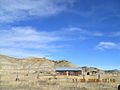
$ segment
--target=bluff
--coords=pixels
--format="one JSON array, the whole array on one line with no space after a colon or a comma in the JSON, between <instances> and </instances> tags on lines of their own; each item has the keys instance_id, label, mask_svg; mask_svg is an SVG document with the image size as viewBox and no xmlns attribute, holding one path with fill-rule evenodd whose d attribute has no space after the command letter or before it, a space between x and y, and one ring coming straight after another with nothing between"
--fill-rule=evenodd
<instances>
[{"instance_id":1,"label":"bluff","mask_svg":"<svg viewBox=\"0 0 120 90\"><path fill-rule=\"evenodd\" d=\"M7 71L9 72L11 70L17 71L18 69L20 72L20 69L23 73L23 71L26 72L28 71L34 73L40 73L53 74L55 72L55 68L58 68L59 66L59 68L63 67L72 68L77 66L74 65L70 62L66 60L60 60L56 61L54 60L50 60L46 58L31 57L27 58L17 58L11 57L4 55L0 55L0 70Z\"/></svg>"}]
</instances>

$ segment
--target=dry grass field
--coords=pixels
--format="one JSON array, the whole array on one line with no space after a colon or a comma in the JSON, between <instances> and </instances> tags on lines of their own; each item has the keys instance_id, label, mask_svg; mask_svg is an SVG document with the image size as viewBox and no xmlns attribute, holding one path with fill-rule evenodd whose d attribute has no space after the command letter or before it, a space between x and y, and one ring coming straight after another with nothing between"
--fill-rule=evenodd
<instances>
[{"instance_id":1,"label":"dry grass field","mask_svg":"<svg viewBox=\"0 0 120 90\"><path fill-rule=\"evenodd\" d=\"M30 76L26 76L24 79L22 76L21 79L17 81L15 80L15 76L7 77L9 76L2 76L0 83L0 90L117 90L117 85L119 84L120 80L120 76L118 75L103 75L98 82L94 80L95 81L91 81L89 80L96 79L97 79L97 76L86 76L85 79L87 81L83 82L81 81L83 77L81 76L40 76L39 78L35 78L35 76L30 75ZM105 81L103 80L108 79ZM114 80L116 81L111 81ZM28 77L27 79L26 77ZM32 76L33 78L31 78Z\"/></svg>"}]
</instances>

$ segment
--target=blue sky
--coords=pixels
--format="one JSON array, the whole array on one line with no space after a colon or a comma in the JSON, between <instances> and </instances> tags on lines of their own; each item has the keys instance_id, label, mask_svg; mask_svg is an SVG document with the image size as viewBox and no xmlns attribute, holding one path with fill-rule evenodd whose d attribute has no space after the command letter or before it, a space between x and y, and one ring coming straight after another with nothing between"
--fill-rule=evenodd
<instances>
[{"instance_id":1,"label":"blue sky","mask_svg":"<svg viewBox=\"0 0 120 90\"><path fill-rule=\"evenodd\" d=\"M120 69L119 63L120 57L119 59L120 53L120 0L1 0L0 3L0 54L3 54L15 57L45 57L56 60L64 59L68 60L77 65L82 66L94 66L106 69L113 69L115 68Z\"/></svg>"}]
</instances>

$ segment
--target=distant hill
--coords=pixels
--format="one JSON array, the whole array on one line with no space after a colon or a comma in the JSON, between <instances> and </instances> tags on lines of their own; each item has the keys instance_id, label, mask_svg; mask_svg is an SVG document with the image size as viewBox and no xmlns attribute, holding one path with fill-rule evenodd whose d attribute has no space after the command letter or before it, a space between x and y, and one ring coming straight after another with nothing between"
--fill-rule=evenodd
<instances>
[{"instance_id":1,"label":"distant hill","mask_svg":"<svg viewBox=\"0 0 120 90\"><path fill-rule=\"evenodd\" d=\"M104 70L106 74L107 73L120 73L120 70L116 69L112 69L114 70Z\"/></svg>"},{"instance_id":2,"label":"distant hill","mask_svg":"<svg viewBox=\"0 0 120 90\"><path fill-rule=\"evenodd\" d=\"M99 71L101 70L95 67L90 67L84 66L80 68L84 69L82 70L89 71Z\"/></svg>"},{"instance_id":3,"label":"distant hill","mask_svg":"<svg viewBox=\"0 0 120 90\"><path fill-rule=\"evenodd\" d=\"M4 68L8 69L7 68L9 69L10 67L13 68L12 66L14 66L14 68L18 68L29 69L39 70L43 71L41 70L47 71L51 71L55 68L59 67L63 67L72 68L77 66L74 65L70 62L66 60L59 60L57 61L53 60L49 60L46 58L39 58L35 57L23 58L17 58L11 57L4 55L0 55L0 63L1 69L6 69Z\"/></svg>"},{"instance_id":4,"label":"distant hill","mask_svg":"<svg viewBox=\"0 0 120 90\"><path fill-rule=\"evenodd\" d=\"M54 62L56 68L65 67L69 68L73 68L77 67L77 66L66 60L60 60L56 61L51 61Z\"/></svg>"},{"instance_id":5,"label":"distant hill","mask_svg":"<svg viewBox=\"0 0 120 90\"><path fill-rule=\"evenodd\" d=\"M44 57L44 58L35 57L23 58L16 58L4 55L0 55L0 67L1 71L3 69L25 69L34 70L39 72L40 71L50 72L54 71L54 68L74 68L79 67L73 64L67 60L50 60ZM105 73L113 73L120 72L120 70L114 69L116 70L102 70L95 67L89 67L85 66L80 68L82 68L82 70L87 71L94 71L98 72L101 71L99 72L105 71Z\"/></svg>"}]
</instances>

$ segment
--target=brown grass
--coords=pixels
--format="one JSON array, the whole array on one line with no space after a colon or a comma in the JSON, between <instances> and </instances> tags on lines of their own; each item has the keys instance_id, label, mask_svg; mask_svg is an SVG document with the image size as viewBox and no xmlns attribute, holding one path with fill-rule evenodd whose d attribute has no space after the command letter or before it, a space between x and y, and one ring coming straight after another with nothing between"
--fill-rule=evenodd
<instances>
[{"instance_id":1,"label":"brown grass","mask_svg":"<svg viewBox=\"0 0 120 90\"><path fill-rule=\"evenodd\" d=\"M80 82L80 78L81 80L82 76L67 76L69 77L65 76L40 76L38 80L37 78L36 80L35 75L31 75L27 77L28 76L24 77L21 77L19 81L15 81L15 76L10 76L11 75L7 76L2 76L2 78L0 84L0 90L115 90L117 89L117 85L120 81L120 77L118 76L105 75L100 78L103 79L116 79L116 82L112 83L113 82L88 82L87 80L91 78L96 78L98 77L87 76L85 77L86 81L87 82ZM74 83L73 81L74 79Z\"/></svg>"}]
</instances>

